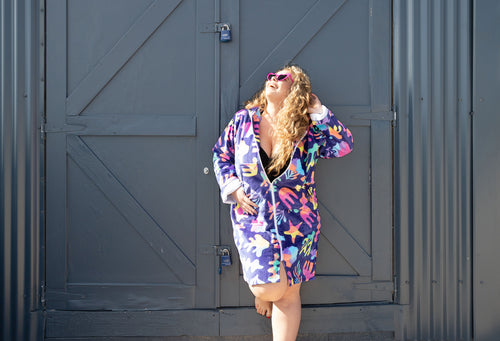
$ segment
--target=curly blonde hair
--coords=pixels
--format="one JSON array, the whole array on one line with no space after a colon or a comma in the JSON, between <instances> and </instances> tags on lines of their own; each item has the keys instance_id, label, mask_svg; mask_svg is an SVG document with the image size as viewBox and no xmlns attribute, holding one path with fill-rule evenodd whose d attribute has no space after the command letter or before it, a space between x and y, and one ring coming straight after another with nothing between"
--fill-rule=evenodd
<instances>
[{"instance_id":1,"label":"curly blonde hair","mask_svg":"<svg viewBox=\"0 0 500 341\"><path fill-rule=\"evenodd\" d=\"M276 117L276 121L278 129L274 130L273 138L275 142L270 164L267 171L276 174L285 166L291 155L297 142L306 134L309 124L308 108L311 100L311 85L309 77L303 69L295 65L289 65L276 72L284 71L291 74L293 81L290 92L284 100L281 108ZM265 88L256 93L252 99L245 103L245 108L249 109L257 107L264 113L267 107L267 102Z\"/></svg>"}]
</instances>

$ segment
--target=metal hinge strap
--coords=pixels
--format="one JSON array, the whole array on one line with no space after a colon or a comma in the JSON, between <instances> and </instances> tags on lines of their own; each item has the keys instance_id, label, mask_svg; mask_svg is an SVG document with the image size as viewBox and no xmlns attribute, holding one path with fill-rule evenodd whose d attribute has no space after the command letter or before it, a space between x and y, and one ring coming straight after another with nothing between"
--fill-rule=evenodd
<instances>
[{"instance_id":1,"label":"metal hinge strap","mask_svg":"<svg viewBox=\"0 0 500 341\"><path fill-rule=\"evenodd\" d=\"M397 276L394 276L393 279L393 302L394 302L398 299L397 294L398 296L397 281Z\"/></svg>"},{"instance_id":2,"label":"metal hinge strap","mask_svg":"<svg viewBox=\"0 0 500 341\"><path fill-rule=\"evenodd\" d=\"M46 123L44 122L42 122L40 126L41 139L46 139L46 133L47 135L46 127Z\"/></svg>"},{"instance_id":3,"label":"metal hinge strap","mask_svg":"<svg viewBox=\"0 0 500 341\"><path fill-rule=\"evenodd\" d=\"M392 121L396 119L396 112L394 111L387 111L385 112L377 112L359 113L350 115L351 120L352 119L363 120L379 120Z\"/></svg>"},{"instance_id":4,"label":"metal hinge strap","mask_svg":"<svg viewBox=\"0 0 500 341\"><path fill-rule=\"evenodd\" d=\"M227 252L231 253L231 247L226 245L215 245L216 255L220 256L226 254Z\"/></svg>"},{"instance_id":5,"label":"metal hinge strap","mask_svg":"<svg viewBox=\"0 0 500 341\"><path fill-rule=\"evenodd\" d=\"M45 282L42 281L41 285L40 302L43 308L47 307L46 306L46 287Z\"/></svg>"},{"instance_id":6,"label":"metal hinge strap","mask_svg":"<svg viewBox=\"0 0 500 341\"><path fill-rule=\"evenodd\" d=\"M225 27L230 29L230 24L226 22L221 22L223 23L217 22L213 22L215 23L210 23L200 24L199 28L199 32L202 33L220 33L223 29Z\"/></svg>"}]
</instances>

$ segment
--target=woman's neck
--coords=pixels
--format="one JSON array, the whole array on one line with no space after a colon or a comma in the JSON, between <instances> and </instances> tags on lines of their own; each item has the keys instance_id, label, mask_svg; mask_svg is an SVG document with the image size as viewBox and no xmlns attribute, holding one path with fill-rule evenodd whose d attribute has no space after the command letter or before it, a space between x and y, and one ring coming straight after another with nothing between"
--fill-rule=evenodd
<instances>
[{"instance_id":1,"label":"woman's neck","mask_svg":"<svg viewBox=\"0 0 500 341\"><path fill-rule=\"evenodd\" d=\"M274 118L281 108L281 105L268 101L265 112L270 115L270 116Z\"/></svg>"}]
</instances>

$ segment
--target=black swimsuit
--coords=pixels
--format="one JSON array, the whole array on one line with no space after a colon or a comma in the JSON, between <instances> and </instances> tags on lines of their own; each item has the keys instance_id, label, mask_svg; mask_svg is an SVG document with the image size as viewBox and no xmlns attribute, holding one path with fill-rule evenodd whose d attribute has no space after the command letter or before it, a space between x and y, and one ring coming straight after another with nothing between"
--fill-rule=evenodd
<instances>
[{"instance_id":1,"label":"black swimsuit","mask_svg":"<svg viewBox=\"0 0 500 341\"><path fill-rule=\"evenodd\" d=\"M278 175L274 172L270 173L267 169L271 161L271 159L264 150L265 149L260 148L259 152L260 154L261 160L265 170L268 177L271 182L278 177L288 168L288 163L289 165L290 157L289 159L283 167L279 170Z\"/></svg>"}]
</instances>

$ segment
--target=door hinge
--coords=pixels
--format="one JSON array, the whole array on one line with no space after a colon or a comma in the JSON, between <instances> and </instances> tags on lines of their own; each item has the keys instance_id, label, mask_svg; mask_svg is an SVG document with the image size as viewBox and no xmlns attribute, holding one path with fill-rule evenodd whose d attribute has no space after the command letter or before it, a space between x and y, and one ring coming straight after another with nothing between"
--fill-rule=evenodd
<instances>
[{"instance_id":1,"label":"door hinge","mask_svg":"<svg viewBox=\"0 0 500 341\"><path fill-rule=\"evenodd\" d=\"M397 284L397 276L394 276L393 279L393 302L396 302L398 293Z\"/></svg>"},{"instance_id":2,"label":"door hinge","mask_svg":"<svg viewBox=\"0 0 500 341\"><path fill-rule=\"evenodd\" d=\"M397 118L397 112L395 111L393 111L393 113L392 126L394 127L396 126Z\"/></svg>"},{"instance_id":3,"label":"door hinge","mask_svg":"<svg viewBox=\"0 0 500 341\"><path fill-rule=\"evenodd\" d=\"M43 309L47 308L46 307L46 287L45 282L42 281L41 284L40 302Z\"/></svg>"},{"instance_id":4,"label":"door hinge","mask_svg":"<svg viewBox=\"0 0 500 341\"><path fill-rule=\"evenodd\" d=\"M218 256L222 255L227 249L230 253L231 251L231 246L225 245L206 245L204 246L199 248L199 250L200 254L205 255L214 255Z\"/></svg>"},{"instance_id":5,"label":"door hinge","mask_svg":"<svg viewBox=\"0 0 500 341\"><path fill-rule=\"evenodd\" d=\"M215 246L216 254L217 256L221 256L228 252L231 253L231 247L226 245L217 245Z\"/></svg>"},{"instance_id":6,"label":"door hinge","mask_svg":"<svg viewBox=\"0 0 500 341\"><path fill-rule=\"evenodd\" d=\"M45 138L46 137L48 133L71 133L80 132L84 131L87 127L86 125L77 123L75 124L71 124L65 123L61 126L53 126L55 125L49 123L43 122L40 126L41 135Z\"/></svg>"},{"instance_id":7,"label":"door hinge","mask_svg":"<svg viewBox=\"0 0 500 341\"><path fill-rule=\"evenodd\" d=\"M40 126L41 139L44 140L46 139L46 123L44 122L42 122Z\"/></svg>"},{"instance_id":8,"label":"door hinge","mask_svg":"<svg viewBox=\"0 0 500 341\"><path fill-rule=\"evenodd\" d=\"M367 120L388 121L395 121L396 119L396 112L394 111L384 111L382 112L375 112L359 113L351 114L350 117L351 119L362 120Z\"/></svg>"},{"instance_id":9,"label":"door hinge","mask_svg":"<svg viewBox=\"0 0 500 341\"><path fill-rule=\"evenodd\" d=\"M394 288L394 283L389 281L382 281L378 282L358 283L353 284L354 289L365 290L378 291L393 292Z\"/></svg>"}]
</instances>

